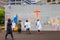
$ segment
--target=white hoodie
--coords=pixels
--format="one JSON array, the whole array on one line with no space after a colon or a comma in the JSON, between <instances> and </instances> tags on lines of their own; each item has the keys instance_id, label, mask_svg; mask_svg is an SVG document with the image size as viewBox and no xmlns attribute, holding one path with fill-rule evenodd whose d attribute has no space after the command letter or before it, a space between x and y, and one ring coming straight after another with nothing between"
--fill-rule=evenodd
<instances>
[{"instance_id":1,"label":"white hoodie","mask_svg":"<svg viewBox=\"0 0 60 40\"><path fill-rule=\"evenodd\" d=\"M26 28L30 28L30 22L25 22Z\"/></svg>"},{"instance_id":2,"label":"white hoodie","mask_svg":"<svg viewBox=\"0 0 60 40\"><path fill-rule=\"evenodd\" d=\"M13 21L12 24L12 29L15 28L16 25Z\"/></svg>"},{"instance_id":3,"label":"white hoodie","mask_svg":"<svg viewBox=\"0 0 60 40\"><path fill-rule=\"evenodd\" d=\"M41 23L42 22L38 21L37 20L36 25L37 30L41 30L42 28Z\"/></svg>"}]
</instances>

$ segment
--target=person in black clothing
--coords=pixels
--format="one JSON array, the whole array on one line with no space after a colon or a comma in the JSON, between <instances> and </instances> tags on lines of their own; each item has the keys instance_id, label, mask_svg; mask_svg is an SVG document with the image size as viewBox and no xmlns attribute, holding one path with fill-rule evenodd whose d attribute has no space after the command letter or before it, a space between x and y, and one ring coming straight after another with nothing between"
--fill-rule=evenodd
<instances>
[{"instance_id":1,"label":"person in black clothing","mask_svg":"<svg viewBox=\"0 0 60 40\"><path fill-rule=\"evenodd\" d=\"M15 40L13 38L12 27L11 28L12 24L11 19L8 19L7 25L6 36L5 34L5 39L7 39L8 34L10 34L13 40Z\"/></svg>"},{"instance_id":2,"label":"person in black clothing","mask_svg":"<svg viewBox=\"0 0 60 40\"><path fill-rule=\"evenodd\" d=\"M19 20L18 25L18 33L21 33L21 28L22 24L21 26L21 20Z\"/></svg>"}]
</instances>

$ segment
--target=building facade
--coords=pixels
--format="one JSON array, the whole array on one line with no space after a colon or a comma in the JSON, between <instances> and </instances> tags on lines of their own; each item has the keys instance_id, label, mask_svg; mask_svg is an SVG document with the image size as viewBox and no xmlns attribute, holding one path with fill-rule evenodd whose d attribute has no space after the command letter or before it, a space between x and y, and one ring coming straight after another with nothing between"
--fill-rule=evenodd
<instances>
[{"instance_id":1,"label":"building facade","mask_svg":"<svg viewBox=\"0 0 60 40\"><path fill-rule=\"evenodd\" d=\"M59 16L60 19L60 4L54 5L33 5L36 4L50 4L55 2L56 3L60 2L57 0L52 0L54 1L50 0L51 1L45 0L41 0L37 1L31 0L33 1L29 0L8 0L8 5L5 5L5 19L7 19L10 17L13 21L14 16L17 14L18 16L18 20L21 19L23 23L25 23L23 22L27 19L30 19L31 21L32 26L31 24L31 30L36 30L35 25L34 27L35 19L35 15L34 10L38 9L42 12L39 13L39 18L41 19L42 27L43 27L42 30L50 30L48 31L53 30L57 30L57 27L56 29L57 25L56 27L51 25L49 25L45 26L44 24L46 23L47 25L48 20L51 18L55 18ZM25 30L23 26L22 29L23 30ZM6 20L6 21L7 21L8 20ZM6 22L5 21L5 23L6 23Z\"/></svg>"},{"instance_id":2,"label":"building facade","mask_svg":"<svg viewBox=\"0 0 60 40\"><path fill-rule=\"evenodd\" d=\"M40 20L43 28L41 29L44 30L50 31L57 30L57 28L58 26L55 26L48 24L48 22L51 18L53 20L54 18L54 21L57 17L60 21L60 5L58 4L56 5L24 5L26 6L22 5L23 6L19 5L9 5L5 7L5 17L7 22L8 17L12 19L13 21L14 16L18 15L18 20L22 20L23 24L27 18L28 19L29 19L31 23L31 30L36 30L35 25L35 20L36 22L34 10L38 9L39 11L40 9L39 18ZM23 25L22 30L25 30ZM46 25L45 26L45 24L46 24ZM60 27L60 26L59 26L59 27Z\"/></svg>"},{"instance_id":3,"label":"building facade","mask_svg":"<svg viewBox=\"0 0 60 40\"><path fill-rule=\"evenodd\" d=\"M34 4L49 4L47 3L52 4L60 3L60 0L8 0L8 4L31 4L29 5Z\"/></svg>"},{"instance_id":4,"label":"building facade","mask_svg":"<svg viewBox=\"0 0 60 40\"><path fill-rule=\"evenodd\" d=\"M47 4L56 3L60 3L60 0L0 0L0 8L4 8L4 5L10 4L15 5L15 4L20 5L22 5L25 4L23 5L28 4Z\"/></svg>"},{"instance_id":5,"label":"building facade","mask_svg":"<svg viewBox=\"0 0 60 40\"><path fill-rule=\"evenodd\" d=\"M0 8L3 8L4 10L4 6L7 5L7 0L0 0Z\"/></svg>"}]
</instances>

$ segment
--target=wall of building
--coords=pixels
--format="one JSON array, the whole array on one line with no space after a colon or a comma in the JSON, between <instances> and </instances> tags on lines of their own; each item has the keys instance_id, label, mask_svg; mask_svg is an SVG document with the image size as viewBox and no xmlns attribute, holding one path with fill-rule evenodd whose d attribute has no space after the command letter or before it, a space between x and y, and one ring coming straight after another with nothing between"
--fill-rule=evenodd
<instances>
[{"instance_id":1,"label":"wall of building","mask_svg":"<svg viewBox=\"0 0 60 40\"><path fill-rule=\"evenodd\" d=\"M4 5L8 4L7 3L7 0L0 0L0 8L3 8L4 10Z\"/></svg>"},{"instance_id":2,"label":"wall of building","mask_svg":"<svg viewBox=\"0 0 60 40\"><path fill-rule=\"evenodd\" d=\"M13 18L16 14L18 15L18 19L21 19L23 22L24 23L26 19L29 19L30 20L32 25L31 26L31 30L36 30L35 25L35 20L36 22L35 18L35 15L34 10L38 9L42 12L39 13L39 18L41 21L42 26L42 30L46 30L49 31L53 30L57 30L57 26L47 25L47 26L43 24L46 23L47 23L50 18L52 19L53 18L60 17L60 5L58 4L59 5L54 4L56 5L23 5L25 6L21 5L16 5L6 6L5 9L6 13L5 16L7 16L7 15L11 17L12 20ZM24 30L24 27L21 28Z\"/></svg>"}]
</instances>

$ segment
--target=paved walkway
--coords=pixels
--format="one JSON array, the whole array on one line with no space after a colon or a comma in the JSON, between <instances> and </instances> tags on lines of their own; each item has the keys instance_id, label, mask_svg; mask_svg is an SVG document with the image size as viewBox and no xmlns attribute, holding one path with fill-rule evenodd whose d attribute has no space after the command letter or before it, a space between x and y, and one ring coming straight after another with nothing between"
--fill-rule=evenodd
<instances>
[{"instance_id":1,"label":"paved walkway","mask_svg":"<svg viewBox=\"0 0 60 40\"><path fill-rule=\"evenodd\" d=\"M14 38L16 40L60 40L60 32L53 32L49 31L51 32L44 31L46 32L41 32L41 34L36 34L36 32L32 32L32 34L26 34L26 32L23 32L20 34L16 32L13 32ZM1 33L0 31L0 40L6 40L4 39L5 35L5 33L7 32L2 31ZM12 40L9 34L8 36L8 40Z\"/></svg>"}]
</instances>

